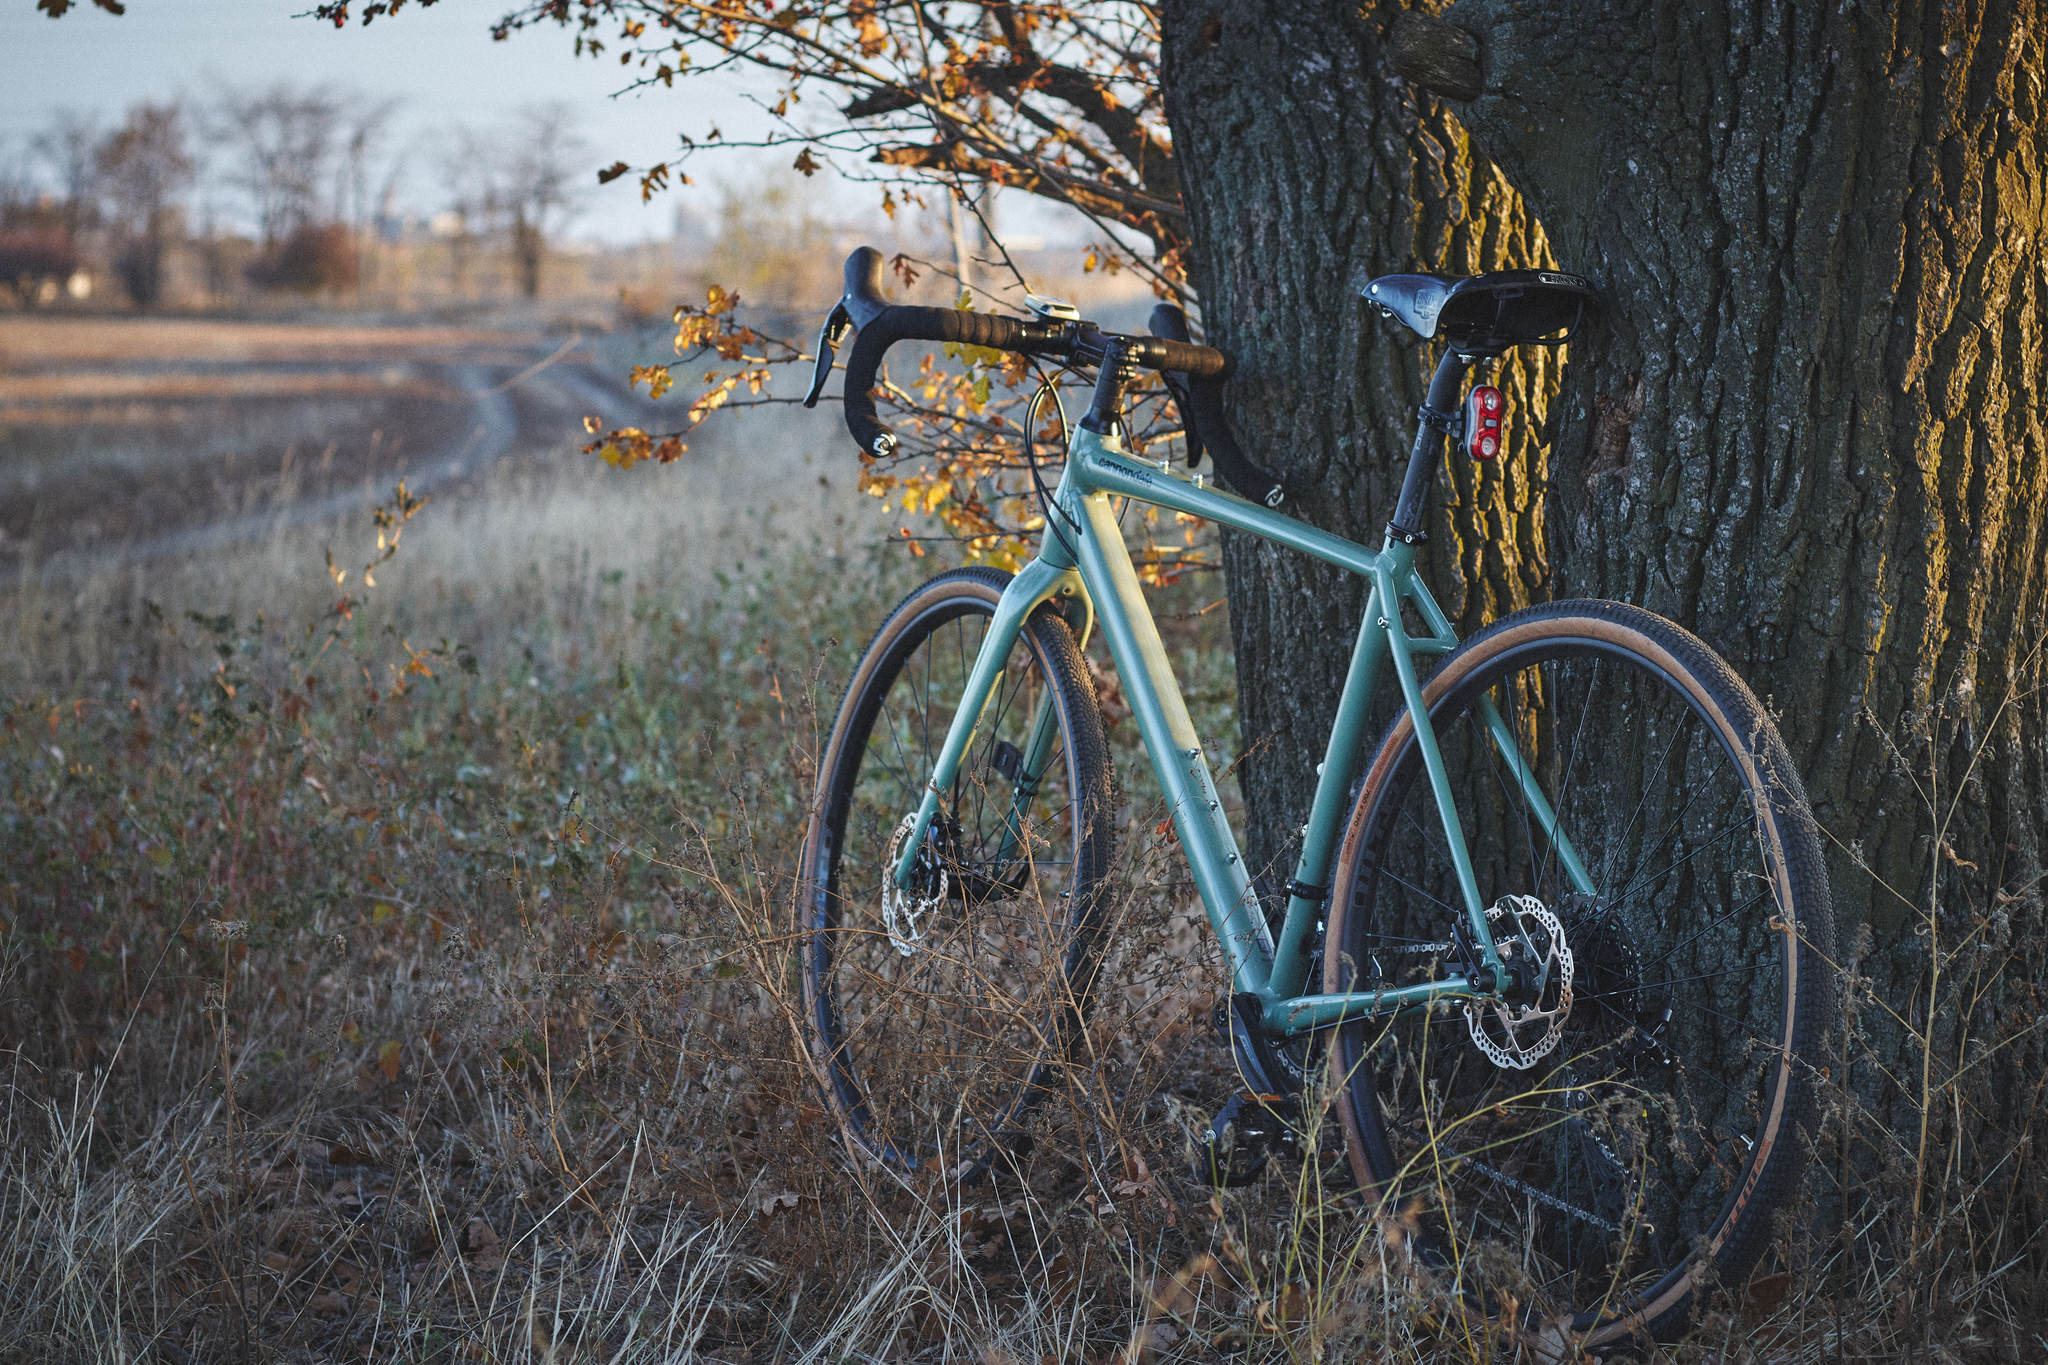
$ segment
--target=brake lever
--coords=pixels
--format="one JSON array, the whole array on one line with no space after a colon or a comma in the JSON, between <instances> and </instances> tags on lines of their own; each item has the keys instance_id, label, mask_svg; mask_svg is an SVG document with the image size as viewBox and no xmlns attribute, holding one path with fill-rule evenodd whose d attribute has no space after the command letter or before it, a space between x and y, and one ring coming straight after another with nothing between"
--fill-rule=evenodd
<instances>
[{"instance_id":1,"label":"brake lever","mask_svg":"<svg viewBox=\"0 0 2048 1365\"><path fill-rule=\"evenodd\" d=\"M802 404L810 409L815 406L833 367L837 347L852 329L852 320L843 300L834 305L821 328L816 347L816 365L811 383Z\"/></svg>"},{"instance_id":2,"label":"brake lever","mask_svg":"<svg viewBox=\"0 0 2048 1365\"><path fill-rule=\"evenodd\" d=\"M1189 468L1197 466L1204 452L1204 446L1194 427L1191 411L1191 393L1185 377L1176 372L1161 372L1161 378L1175 404L1176 411L1182 420L1185 460Z\"/></svg>"}]
</instances>

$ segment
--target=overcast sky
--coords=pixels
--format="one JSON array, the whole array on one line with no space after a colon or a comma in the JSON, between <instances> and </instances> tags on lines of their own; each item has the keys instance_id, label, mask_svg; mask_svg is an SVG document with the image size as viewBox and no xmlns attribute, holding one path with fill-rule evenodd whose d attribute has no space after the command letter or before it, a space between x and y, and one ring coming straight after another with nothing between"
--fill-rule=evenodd
<instances>
[{"instance_id":1,"label":"overcast sky","mask_svg":"<svg viewBox=\"0 0 2048 1365\"><path fill-rule=\"evenodd\" d=\"M590 150L590 173L572 233L618 241L667 235L678 197L674 192L643 208L633 177L596 187L594 168L618 159L642 166L675 152L677 132L702 133L714 120L731 136L762 126L733 78L694 78L667 89L620 95L631 74L611 59L575 58L569 31L550 25L491 42L488 27L507 8L501 0L450 0L343 31L302 16L314 0L127 0L126 16L107 15L84 0L61 20L50 20L28 0L5 0L0 12L0 155L17 156L21 142L61 108L93 113L110 126L134 100L204 96L223 82L251 88L284 81L335 85L402 100L393 145L411 148L403 199L420 211L438 208L429 183L437 140L453 125L502 126L524 104L557 100L569 104ZM793 154L733 152L694 160L689 173L705 188L680 194L707 216L715 207L718 182L784 174ZM865 216L873 195L818 177L811 185L841 215Z\"/></svg>"}]
</instances>

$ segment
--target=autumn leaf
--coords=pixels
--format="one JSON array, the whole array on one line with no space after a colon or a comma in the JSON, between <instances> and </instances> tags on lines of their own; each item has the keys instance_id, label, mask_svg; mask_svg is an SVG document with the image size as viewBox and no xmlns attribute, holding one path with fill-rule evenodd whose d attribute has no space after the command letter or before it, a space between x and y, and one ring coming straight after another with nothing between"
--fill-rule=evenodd
<instances>
[{"instance_id":1,"label":"autumn leaf","mask_svg":"<svg viewBox=\"0 0 2048 1365\"><path fill-rule=\"evenodd\" d=\"M660 399L672 386L672 377L668 366L662 365L632 366L628 387L646 383L649 399Z\"/></svg>"},{"instance_id":2,"label":"autumn leaf","mask_svg":"<svg viewBox=\"0 0 2048 1365\"><path fill-rule=\"evenodd\" d=\"M377 1065L387 1080L396 1080L400 1070L402 1049L402 1043L397 1040L390 1040L379 1046Z\"/></svg>"},{"instance_id":3,"label":"autumn leaf","mask_svg":"<svg viewBox=\"0 0 2048 1365\"><path fill-rule=\"evenodd\" d=\"M887 33L871 9L863 8L855 17L857 28L857 39L862 55L872 57L882 52L887 44Z\"/></svg>"},{"instance_id":4,"label":"autumn leaf","mask_svg":"<svg viewBox=\"0 0 2048 1365\"><path fill-rule=\"evenodd\" d=\"M793 168L805 176L812 177L821 165L812 154L807 146L801 149L793 164Z\"/></svg>"},{"instance_id":5,"label":"autumn leaf","mask_svg":"<svg viewBox=\"0 0 2048 1365\"><path fill-rule=\"evenodd\" d=\"M796 1208L800 1200L800 1196L794 1192L780 1191L756 1197L750 1203L755 1212L763 1216L771 1216L781 1208Z\"/></svg>"},{"instance_id":6,"label":"autumn leaf","mask_svg":"<svg viewBox=\"0 0 2048 1365\"><path fill-rule=\"evenodd\" d=\"M628 172L630 168L625 161L616 161L610 166L597 171L597 179L599 184L607 184L619 178Z\"/></svg>"}]
</instances>

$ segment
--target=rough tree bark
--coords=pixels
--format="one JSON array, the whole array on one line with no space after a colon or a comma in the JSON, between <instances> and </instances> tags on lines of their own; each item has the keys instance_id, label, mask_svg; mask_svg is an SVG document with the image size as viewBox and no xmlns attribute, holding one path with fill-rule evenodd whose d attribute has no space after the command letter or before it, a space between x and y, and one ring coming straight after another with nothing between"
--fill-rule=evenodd
<instances>
[{"instance_id":1,"label":"rough tree bark","mask_svg":"<svg viewBox=\"0 0 2048 1365\"><path fill-rule=\"evenodd\" d=\"M1392 513L1426 379L1421 341L1361 307L1356 287L1372 275L1421 266L1459 272L1551 263L1541 230L1455 122L1389 79L1380 55L1396 5L1365 12L1340 0L1273 6L1233 0L1171 0L1162 7L1162 79L1194 242L1194 274L1208 336L1228 346L1238 365L1231 387L1234 416L1250 450L1290 484L1293 514L1373 544ZM1252 865L1286 881L1363 604L1363 580L1253 538L1224 537L1246 759L1238 772L1247 798ZM1429 520L1431 585L1463 630L1545 595L1541 454L1533 438L1558 378L1552 355L1531 349L1502 368L1497 380L1525 420L1494 472L1460 461L1440 485Z\"/></svg>"},{"instance_id":2,"label":"rough tree bark","mask_svg":"<svg viewBox=\"0 0 2048 1365\"><path fill-rule=\"evenodd\" d=\"M1462 0L1439 19L1330 5L1276 7L1179 0L1165 6L1164 74L1211 332L1245 361L1236 416L1323 493L1310 515L1368 536L1385 514L1389 473L1360 454L1404 420L1414 372L1382 338L1366 345L1346 284L1413 259L1465 270L1540 224L1561 264L1598 282L1613 305L1606 326L1571 349L1540 516L1512 518L1514 546L1495 562L1461 540L1459 562L1515 590L1633 600L1688 624L1724 654L1770 704L1831 835L1838 917L1878 1000L1919 1029L1929 984L1924 908L1938 901L1943 943L1976 929L1981 961L2010 961L2006 985L1933 1029L1938 1053L1960 1058L1959 1029L2017 1041L1991 1058L1976 1109L1958 1127L2014 1134L2041 1103L2042 821L2048 814L2048 710L2039 644L2048 633L2048 473L2041 411L2048 129L2041 102L2048 17L2038 4L1788 2L1705 8L1615 0ZM1275 741L1248 784L1261 850L1269 854L1299 799L1298 764L1346 645L1299 603L1336 597L1312 570L1227 546L1248 738ZM1909 1118L1919 1098L1897 1069L1910 1042L1873 1004L1859 1089L1890 1118ZM1506 492L1512 501L1543 480L1526 450ZM1465 135L1522 197L1488 185Z\"/></svg>"}]
</instances>

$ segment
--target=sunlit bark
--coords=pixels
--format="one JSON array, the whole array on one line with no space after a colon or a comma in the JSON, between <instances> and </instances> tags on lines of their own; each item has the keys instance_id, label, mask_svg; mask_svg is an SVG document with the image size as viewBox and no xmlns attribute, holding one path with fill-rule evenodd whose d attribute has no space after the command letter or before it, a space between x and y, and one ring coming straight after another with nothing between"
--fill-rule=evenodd
<instances>
[{"instance_id":1,"label":"sunlit bark","mask_svg":"<svg viewBox=\"0 0 2048 1365\"><path fill-rule=\"evenodd\" d=\"M1384 66L1386 32L1399 8L1320 3L1283 6L1174 0L1162 7L1162 80L1195 243L1194 276L1209 336L1236 358L1231 411L1247 447L1285 478L1296 495L1292 510L1313 522L1375 545L1393 509L1421 399L1426 343L1363 307L1357 287L1372 275L1419 267L1456 273L1550 262L1544 239L1515 195L1448 116L1420 104ZM1227 536L1225 546L1246 759L1239 773L1249 804L1254 865L1286 881L1363 603L1362 581L1262 541ZM1557 368L1546 352L1529 351L1501 368L1498 380L1519 415L1510 448L1494 469L1454 460L1430 510L1428 568L1441 600L1465 629L1546 594L1540 431Z\"/></svg>"},{"instance_id":2,"label":"sunlit bark","mask_svg":"<svg viewBox=\"0 0 2048 1365\"><path fill-rule=\"evenodd\" d=\"M1635 600L1691 625L1728 657L1772 707L1835 845L1832 870L1843 924L1866 924L1876 1061L1891 1064L1926 1020L1929 950L1967 948L1948 974L2008 963L2005 982L1974 1003L1936 1011L1934 1082L1966 1054L1958 1035L2016 1040L1994 1056L1955 1115L1960 1152L1980 1129L2011 1134L2040 1103L2042 939L2042 824L2048 810L2048 736L2040 644L2048 633L2048 472L2041 410L2048 131L2041 107L2048 19L2038 4L1713 6L1470 2L1404 30L1401 69L1439 84L1460 121L1524 194L1563 261L1597 279L1614 304L1610 327L1575 353L1562 406L1547 513L1555 590ZM1918 1070L1862 1067L1858 1086L1896 1116L1920 1104ZM1477 57L1478 91L1457 78L1458 51Z\"/></svg>"}]
</instances>

